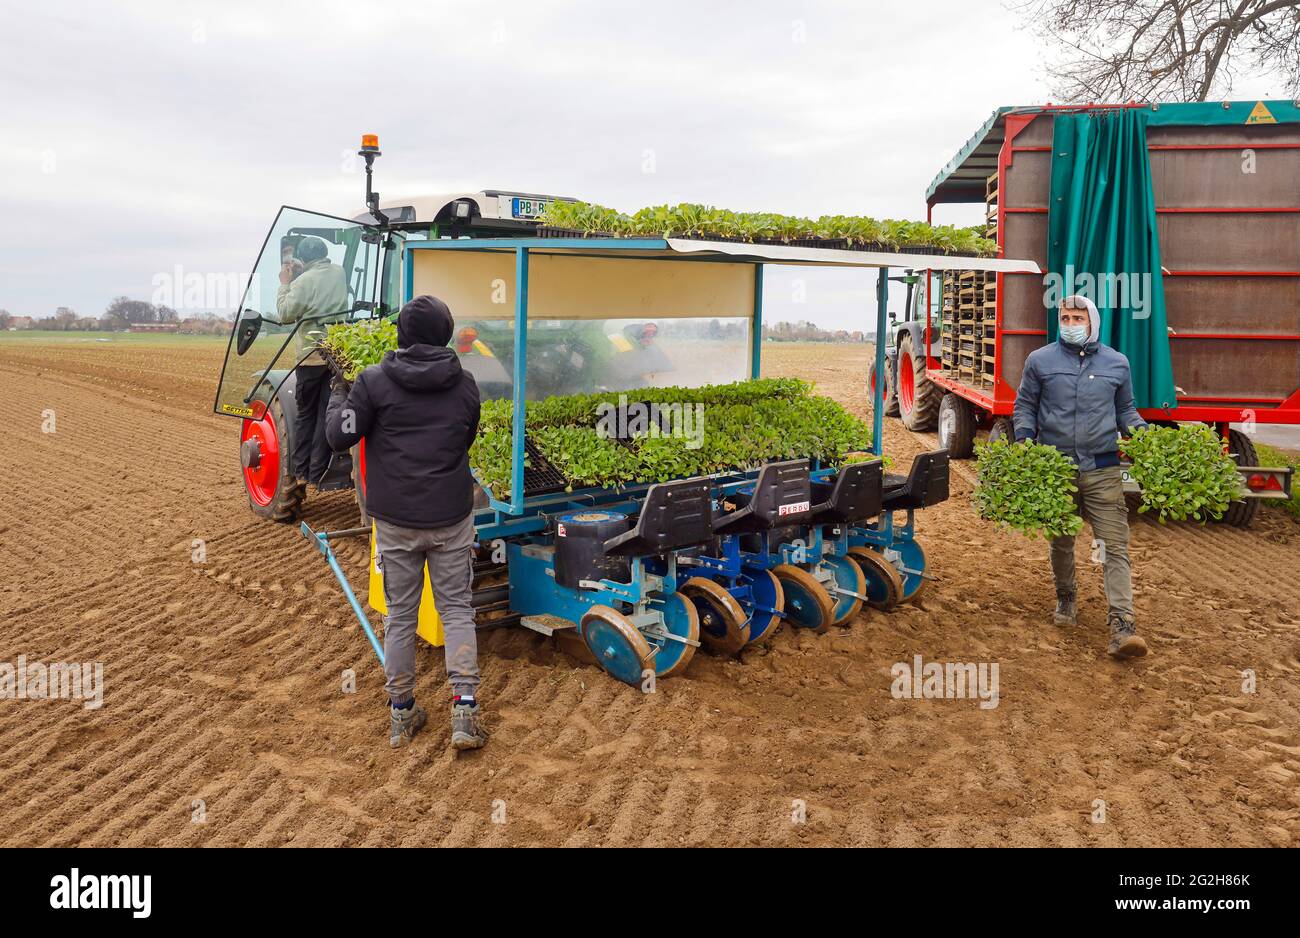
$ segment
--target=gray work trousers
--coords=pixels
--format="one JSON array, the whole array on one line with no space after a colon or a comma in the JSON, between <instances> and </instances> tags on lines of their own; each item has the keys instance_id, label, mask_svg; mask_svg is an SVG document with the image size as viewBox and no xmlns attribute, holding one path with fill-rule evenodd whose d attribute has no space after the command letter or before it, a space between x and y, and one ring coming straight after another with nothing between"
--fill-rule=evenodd
<instances>
[{"instance_id":1,"label":"gray work trousers","mask_svg":"<svg viewBox=\"0 0 1300 938\"><path fill-rule=\"evenodd\" d=\"M387 612L384 639L386 689L392 704L402 704L413 698L415 679L415 646L424 570L427 565L436 607L441 618L444 633L446 670L454 695L473 695L479 682L475 623L471 599L474 528L471 514L462 521L440 528L425 529L407 528L376 519L377 550L381 563Z\"/></svg>"},{"instance_id":2,"label":"gray work trousers","mask_svg":"<svg viewBox=\"0 0 1300 938\"><path fill-rule=\"evenodd\" d=\"M1093 542L1091 555L1094 561L1102 564L1104 585L1110 613L1120 615L1131 622L1134 618L1129 542L1128 511L1122 485L1122 467L1114 466L1078 473L1075 482L1078 489L1075 500L1082 516L1092 528ZM1075 594L1075 536L1051 538L1050 558L1058 596Z\"/></svg>"}]
</instances>

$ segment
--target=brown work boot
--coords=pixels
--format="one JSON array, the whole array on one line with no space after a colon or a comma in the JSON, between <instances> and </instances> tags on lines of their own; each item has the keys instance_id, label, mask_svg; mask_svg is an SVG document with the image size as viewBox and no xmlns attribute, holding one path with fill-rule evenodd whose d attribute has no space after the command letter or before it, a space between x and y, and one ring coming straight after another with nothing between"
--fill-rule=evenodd
<instances>
[{"instance_id":1,"label":"brown work boot","mask_svg":"<svg viewBox=\"0 0 1300 938\"><path fill-rule=\"evenodd\" d=\"M1122 615L1113 613L1108 618L1111 638L1107 651L1109 655L1117 659L1124 659L1145 656L1148 652L1148 647L1145 641L1136 634L1135 625L1132 620Z\"/></svg>"},{"instance_id":2,"label":"brown work boot","mask_svg":"<svg viewBox=\"0 0 1300 938\"><path fill-rule=\"evenodd\" d=\"M427 714L424 710L413 704L411 707L405 708L390 707L390 747L394 749L400 748L409 744L418 732L427 723Z\"/></svg>"}]
</instances>

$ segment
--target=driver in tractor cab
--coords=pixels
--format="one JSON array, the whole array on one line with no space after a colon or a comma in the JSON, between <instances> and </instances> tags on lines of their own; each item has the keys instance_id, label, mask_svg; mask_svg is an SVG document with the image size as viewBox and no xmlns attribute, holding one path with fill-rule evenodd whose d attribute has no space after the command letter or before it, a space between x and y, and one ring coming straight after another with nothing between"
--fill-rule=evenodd
<instances>
[{"instance_id":1,"label":"driver in tractor cab","mask_svg":"<svg viewBox=\"0 0 1300 938\"><path fill-rule=\"evenodd\" d=\"M479 678L472 586L474 484L469 465L469 450L475 439L480 415L479 390L473 376L463 369L455 350L449 346L455 326L451 313L443 301L427 295L414 298L401 309L397 319L398 349L359 374L349 393L337 386L329 401L327 428L329 444L339 453L365 439L367 468L366 509L373 519L387 609L384 637L384 663L390 707L390 747L404 747L427 722L427 713L415 705L415 643L426 565L434 599L443 623L446 673L453 693L450 745L455 749L481 748L488 738L480 723L476 694Z\"/></svg>"},{"instance_id":2,"label":"driver in tractor cab","mask_svg":"<svg viewBox=\"0 0 1300 938\"><path fill-rule=\"evenodd\" d=\"M1100 342L1100 314L1091 299L1076 294L1062 300L1059 307L1059 334L1057 342L1035 350L1027 358L1014 407L1015 441L1034 440L1060 450L1077 465L1075 500L1083 517L1092 527L1095 547L1103 567L1104 588L1108 604L1109 654L1118 659L1144 656L1149 651L1144 640L1136 634L1130 566L1128 513L1118 450L1118 436L1147 426L1135 409L1129 361L1121 352ZM1058 625L1076 625L1075 536L1051 538L1050 558L1058 599L1053 621Z\"/></svg>"},{"instance_id":3,"label":"driver in tractor cab","mask_svg":"<svg viewBox=\"0 0 1300 938\"><path fill-rule=\"evenodd\" d=\"M296 369L295 393L297 412L291 432L290 472L304 488L309 480L319 483L329 466L331 454L325 435L325 418L329 370L319 352L312 351L316 340L308 334L323 328L320 323L305 323L297 330L294 360L302 359ZM349 306L345 272L329 258L326 243L318 237L309 236L301 239L291 253L283 250L277 297L277 313L281 323L290 324L308 317L323 316L345 312Z\"/></svg>"}]
</instances>

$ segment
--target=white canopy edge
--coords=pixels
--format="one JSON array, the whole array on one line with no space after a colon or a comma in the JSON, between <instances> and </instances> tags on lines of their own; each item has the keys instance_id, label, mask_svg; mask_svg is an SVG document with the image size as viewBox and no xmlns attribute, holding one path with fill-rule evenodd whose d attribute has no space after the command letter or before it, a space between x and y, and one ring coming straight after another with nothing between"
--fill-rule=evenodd
<instances>
[{"instance_id":1,"label":"white canopy edge","mask_svg":"<svg viewBox=\"0 0 1300 938\"><path fill-rule=\"evenodd\" d=\"M682 254L715 253L764 261L772 263L826 265L875 268L904 268L942 270L971 270L1010 273L1042 273L1036 262L1025 260L970 257L964 256L890 253L714 241L706 241L670 238L666 240L669 249Z\"/></svg>"}]
</instances>

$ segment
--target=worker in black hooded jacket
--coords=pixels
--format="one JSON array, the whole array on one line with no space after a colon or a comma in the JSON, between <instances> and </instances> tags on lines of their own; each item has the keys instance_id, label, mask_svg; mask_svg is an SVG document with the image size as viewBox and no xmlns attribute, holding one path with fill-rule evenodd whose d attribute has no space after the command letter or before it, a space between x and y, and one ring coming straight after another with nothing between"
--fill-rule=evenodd
<instances>
[{"instance_id":1,"label":"worker in black hooded jacket","mask_svg":"<svg viewBox=\"0 0 1300 938\"><path fill-rule=\"evenodd\" d=\"M457 749L478 748L486 742L475 697L479 676L471 591L474 532L472 516L474 485L467 456L479 423L480 401L477 385L448 344L455 328L451 312L443 301L425 294L407 303L397 317L398 349L360 373L347 394L340 385L332 393L327 412L327 440L335 452L343 452L364 438L366 470L365 507L375 523L387 610L384 639L386 687L390 700L390 746L405 746L428 719L414 701L416 629L426 564L444 632L446 669L453 693L451 746Z\"/></svg>"}]
</instances>

